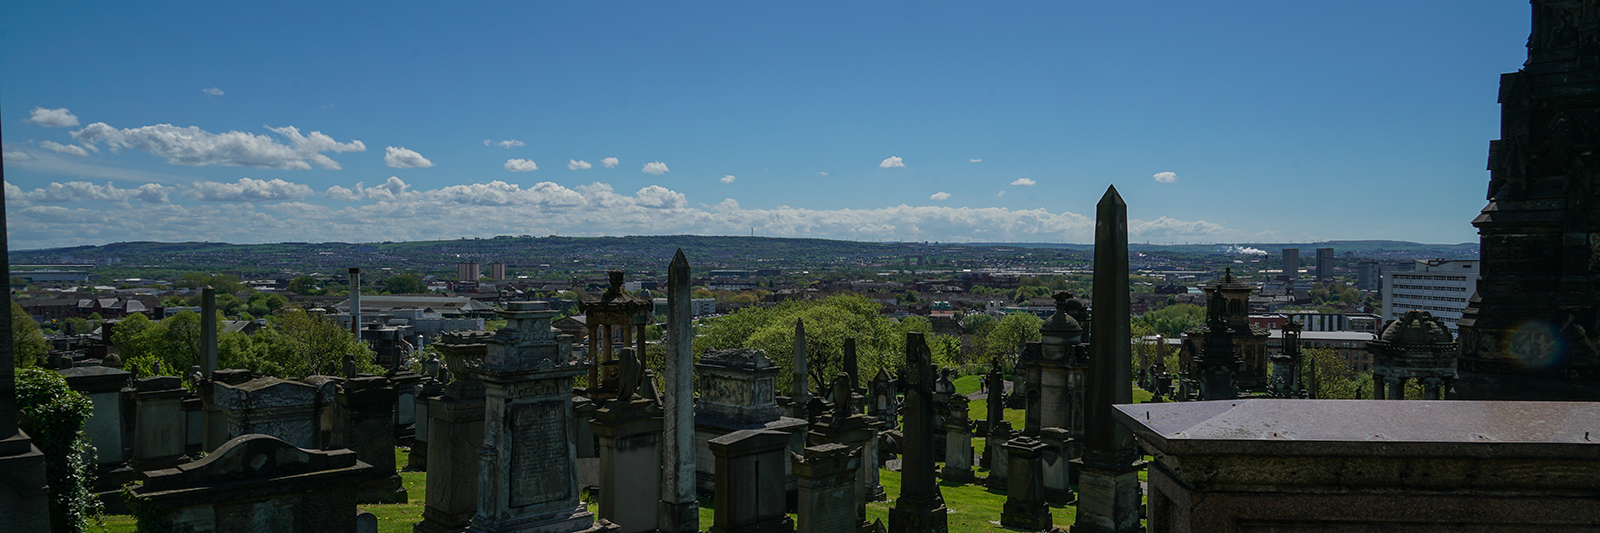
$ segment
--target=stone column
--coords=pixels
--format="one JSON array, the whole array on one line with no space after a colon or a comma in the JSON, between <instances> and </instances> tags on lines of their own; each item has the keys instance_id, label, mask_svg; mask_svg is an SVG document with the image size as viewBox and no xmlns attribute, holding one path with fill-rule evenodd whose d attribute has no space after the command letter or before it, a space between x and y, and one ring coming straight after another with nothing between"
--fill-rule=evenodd
<instances>
[{"instance_id":1,"label":"stone column","mask_svg":"<svg viewBox=\"0 0 1600 533\"><path fill-rule=\"evenodd\" d=\"M949 481L968 483L975 480L972 468L973 456L971 422L968 418L968 399L960 394L952 396L950 403L950 415L945 418L945 436L946 442L944 459L945 463L939 477Z\"/></svg>"},{"instance_id":2,"label":"stone column","mask_svg":"<svg viewBox=\"0 0 1600 533\"><path fill-rule=\"evenodd\" d=\"M1393 376L1389 376L1384 378L1384 383L1387 387L1388 391L1387 395L1389 400L1404 400L1405 396L1404 392L1405 388L1405 379Z\"/></svg>"},{"instance_id":3,"label":"stone column","mask_svg":"<svg viewBox=\"0 0 1600 533\"><path fill-rule=\"evenodd\" d=\"M462 373L456 380L445 386L441 395L429 402L428 413L429 450L423 520L414 525L414 533L438 533L463 531L470 526L472 516L476 513L480 461L476 451L484 442L484 388L482 383Z\"/></svg>"},{"instance_id":4,"label":"stone column","mask_svg":"<svg viewBox=\"0 0 1600 533\"><path fill-rule=\"evenodd\" d=\"M1000 359L996 358L992 362L990 372L985 375L985 387L987 395L986 408L985 436L993 432L999 422L1004 420L1004 378ZM984 465L991 464L993 446L986 446L981 459Z\"/></svg>"},{"instance_id":5,"label":"stone column","mask_svg":"<svg viewBox=\"0 0 1600 533\"><path fill-rule=\"evenodd\" d=\"M857 514L858 510L855 480L860 461L859 452L852 453L849 447L838 444L823 444L807 447L804 455L793 456L793 469L797 476L799 489L797 516L797 533L837 533L857 530L861 519Z\"/></svg>"},{"instance_id":6,"label":"stone column","mask_svg":"<svg viewBox=\"0 0 1600 533\"><path fill-rule=\"evenodd\" d=\"M429 432L429 406L431 401L435 399L442 393L443 384L436 379L429 377L416 385L416 391L414 395L414 406L415 424L412 442L407 458L406 468L416 471L427 471Z\"/></svg>"},{"instance_id":7,"label":"stone column","mask_svg":"<svg viewBox=\"0 0 1600 533\"><path fill-rule=\"evenodd\" d=\"M921 332L908 332L906 341L907 363L904 378L905 385L904 430L901 492L889 514L889 533L917 533L928 532L941 533L947 531L947 510L937 483L932 443L935 419L933 399L935 377L931 360L931 353Z\"/></svg>"},{"instance_id":8,"label":"stone column","mask_svg":"<svg viewBox=\"0 0 1600 533\"><path fill-rule=\"evenodd\" d=\"M793 531L793 522L785 515L785 462L785 452L791 436L781 431L760 429L738 430L709 440L708 445L715 459L715 505L714 524L709 533L762 532L783 533Z\"/></svg>"},{"instance_id":9,"label":"stone column","mask_svg":"<svg viewBox=\"0 0 1600 533\"><path fill-rule=\"evenodd\" d=\"M206 285L202 288L201 309L201 346L200 363L202 376L208 378L219 368L218 349L218 332L217 313L214 288Z\"/></svg>"},{"instance_id":10,"label":"stone column","mask_svg":"<svg viewBox=\"0 0 1600 533\"><path fill-rule=\"evenodd\" d=\"M1130 332L1130 310L1128 273L1127 207L1115 189L1111 186L1097 206L1096 239L1094 251L1093 326L1085 403L1085 443L1083 459L1078 463L1080 495L1073 533L1132 533L1140 529L1140 487L1137 475L1143 464L1131 432L1113 420L1112 405L1132 403Z\"/></svg>"},{"instance_id":11,"label":"stone column","mask_svg":"<svg viewBox=\"0 0 1600 533\"><path fill-rule=\"evenodd\" d=\"M807 370L808 358L806 352L806 343L803 320L797 319L795 327L792 363L792 390L791 399L796 408L794 418L809 419L808 415L802 413L811 398L807 384Z\"/></svg>"},{"instance_id":12,"label":"stone column","mask_svg":"<svg viewBox=\"0 0 1600 533\"><path fill-rule=\"evenodd\" d=\"M512 302L499 315L507 320L507 326L488 339L484 359L466 369L485 384L485 437L480 452L477 514L472 518L470 531L488 533L535 531L554 533L615 530L607 521L596 524L594 517L579 500L571 399L572 378L585 372L583 365L567 361L570 345L559 342L549 320L559 315L542 302Z\"/></svg>"},{"instance_id":13,"label":"stone column","mask_svg":"<svg viewBox=\"0 0 1600 533\"><path fill-rule=\"evenodd\" d=\"M1440 378L1427 378L1422 381L1424 392L1424 399L1429 400L1439 400L1443 399L1444 381Z\"/></svg>"},{"instance_id":14,"label":"stone column","mask_svg":"<svg viewBox=\"0 0 1600 533\"><path fill-rule=\"evenodd\" d=\"M337 393L338 414L341 420L342 442L336 439L333 445L355 451L359 460L372 466L367 479L357 487L357 503L406 503L408 495L396 470L395 445L392 422L395 409L395 394L392 382L382 377L358 377L344 381Z\"/></svg>"},{"instance_id":15,"label":"stone column","mask_svg":"<svg viewBox=\"0 0 1600 533\"><path fill-rule=\"evenodd\" d=\"M12 317L10 305L5 305L0 312L0 486L12 487L12 490L0 490L0 510L4 510L9 525L20 531L46 531L50 528L48 510L48 489L44 471L44 457L25 432L18 428L18 407L15 390L15 355L13 349ZM9 279L9 255L0 253L0 274ZM5 226L4 193L0 190L0 228ZM0 230L0 250L8 250L6 231Z\"/></svg>"},{"instance_id":16,"label":"stone column","mask_svg":"<svg viewBox=\"0 0 1600 533\"><path fill-rule=\"evenodd\" d=\"M348 293L351 324L351 331L358 341L361 339L361 307L360 301L361 293L360 289L361 285L360 268L354 267L348 268L349 280Z\"/></svg>"},{"instance_id":17,"label":"stone column","mask_svg":"<svg viewBox=\"0 0 1600 533\"><path fill-rule=\"evenodd\" d=\"M662 452L662 484L658 528L664 533L689 533L698 531L698 507L695 488L695 445L693 363L694 365L690 265L680 248L668 268L666 347L664 374L665 385Z\"/></svg>"},{"instance_id":18,"label":"stone column","mask_svg":"<svg viewBox=\"0 0 1600 533\"><path fill-rule=\"evenodd\" d=\"M1047 531L1053 528L1051 513L1044 499L1044 487L1041 464L1045 444L1031 437L1024 436L1008 441L1003 445L1009 458L1007 499L1002 511L1001 524L1006 527L1034 531Z\"/></svg>"},{"instance_id":19,"label":"stone column","mask_svg":"<svg viewBox=\"0 0 1600 533\"><path fill-rule=\"evenodd\" d=\"M621 533L643 533L657 530L662 467L661 442L663 421L661 408L653 394L642 396L637 393L642 373L633 348L624 348L621 354L622 374L618 397L596 411L590 425L595 435L599 437L599 517L618 525Z\"/></svg>"}]
</instances>

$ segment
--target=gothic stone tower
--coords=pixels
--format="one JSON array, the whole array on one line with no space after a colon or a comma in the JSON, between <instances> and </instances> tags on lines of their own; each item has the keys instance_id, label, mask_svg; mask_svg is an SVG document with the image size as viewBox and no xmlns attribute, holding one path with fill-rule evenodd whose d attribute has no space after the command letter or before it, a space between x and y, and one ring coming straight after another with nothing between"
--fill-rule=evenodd
<instances>
[{"instance_id":1,"label":"gothic stone tower","mask_svg":"<svg viewBox=\"0 0 1600 533\"><path fill-rule=\"evenodd\" d=\"M1600 400L1600 220L1600 106L1600 0L1533 0L1533 29L1528 43L1529 57L1521 70L1501 77L1502 135L1490 144L1488 204L1472 223L1480 230L1482 266L1477 288L1459 322L1461 351L1455 397L1465 399Z\"/></svg>"}]
</instances>

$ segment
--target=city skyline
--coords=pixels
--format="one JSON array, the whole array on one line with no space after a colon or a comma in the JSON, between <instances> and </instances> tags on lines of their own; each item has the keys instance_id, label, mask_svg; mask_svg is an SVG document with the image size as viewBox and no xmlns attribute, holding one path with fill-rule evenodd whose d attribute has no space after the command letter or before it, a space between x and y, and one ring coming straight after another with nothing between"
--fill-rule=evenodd
<instances>
[{"instance_id":1,"label":"city skyline","mask_svg":"<svg viewBox=\"0 0 1600 533\"><path fill-rule=\"evenodd\" d=\"M1174 2L1109 6L823 5L569 6L396 4L379 11L307 3L162 9L112 4L87 9L48 5L11 6L0 26L0 97L11 242L17 249L149 240L372 242L519 235L715 234L901 241L1090 242L1094 193L1114 183L1128 200L1132 242L1301 242L1378 239L1449 243L1477 241L1470 221L1482 207L1488 141L1499 137L1498 76L1522 65L1529 7L1505 2L1359 2L1306 6L1236 3L1197 6Z\"/></svg>"}]
</instances>

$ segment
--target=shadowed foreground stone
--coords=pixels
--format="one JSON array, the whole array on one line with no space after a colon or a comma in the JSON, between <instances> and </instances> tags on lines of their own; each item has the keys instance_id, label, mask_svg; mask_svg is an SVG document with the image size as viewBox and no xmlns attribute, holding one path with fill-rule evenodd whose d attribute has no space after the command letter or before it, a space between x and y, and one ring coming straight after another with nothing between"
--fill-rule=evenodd
<instances>
[{"instance_id":1,"label":"shadowed foreground stone","mask_svg":"<svg viewBox=\"0 0 1600 533\"><path fill-rule=\"evenodd\" d=\"M1600 404L1568 402L1519 402L1254 399L1250 400L1116 405L1118 423L1134 431L1155 459L1149 473L1149 532L1250 531L1287 525L1318 531L1591 531L1600 521L1600 442Z\"/></svg>"}]
</instances>

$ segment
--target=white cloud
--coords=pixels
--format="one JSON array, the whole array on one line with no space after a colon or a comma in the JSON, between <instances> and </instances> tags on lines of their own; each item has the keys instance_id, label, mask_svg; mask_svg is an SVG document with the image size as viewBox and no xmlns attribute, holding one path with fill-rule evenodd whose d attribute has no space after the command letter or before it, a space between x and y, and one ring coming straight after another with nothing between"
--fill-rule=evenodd
<instances>
[{"instance_id":1,"label":"white cloud","mask_svg":"<svg viewBox=\"0 0 1600 533\"><path fill-rule=\"evenodd\" d=\"M1155 181L1163 183L1174 183L1178 176L1173 172L1167 171L1166 172L1162 172L1152 175Z\"/></svg>"},{"instance_id":2,"label":"white cloud","mask_svg":"<svg viewBox=\"0 0 1600 533\"><path fill-rule=\"evenodd\" d=\"M65 183L51 183L45 187L28 191L24 191L8 182L5 184L7 201L26 204L43 203L63 203L93 201L120 203L127 203L133 199L148 203L168 203L168 194L177 188L155 184L145 184L137 188L127 189L116 188L112 181L100 186L89 182L74 181Z\"/></svg>"},{"instance_id":3,"label":"white cloud","mask_svg":"<svg viewBox=\"0 0 1600 533\"><path fill-rule=\"evenodd\" d=\"M880 163L880 168L886 168L903 167L905 166L901 157L895 156L891 156Z\"/></svg>"},{"instance_id":4,"label":"white cloud","mask_svg":"<svg viewBox=\"0 0 1600 533\"><path fill-rule=\"evenodd\" d=\"M618 159L614 157L607 157L602 159L602 165L606 168L612 168L616 167L619 163Z\"/></svg>"},{"instance_id":5,"label":"white cloud","mask_svg":"<svg viewBox=\"0 0 1600 533\"><path fill-rule=\"evenodd\" d=\"M77 145L67 145L47 140L41 142L39 146L53 152L84 157L88 155L87 151L84 147Z\"/></svg>"},{"instance_id":6,"label":"white cloud","mask_svg":"<svg viewBox=\"0 0 1600 533\"><path fill-rule=\"evenodd\" d=\"M1026 177L1022 177L1017 179L1010 183L1010 185L1015 186L1031 186L1036 184L1036 181L1032 179Z\"/></svg>"},{"instance_id":7,"label":"white cloud","mask_svg":"<svg viewBox=\"0 0 1600 533\"><path fill-rule=\"evenodd\" d=\"M0 150L0 159L7 161L31 161L35 159L32 155L20 149L7 146Z\"/></svg>"},{"instance_id":8,"label":"white cloud","mask_svg":"<svg viewBox=\"0 0 1600 533\"><path fill-rule=\"evenodd\" d=\"M970 164L971 163L978 163L982 162L982 159L974 158L971 159L969 159Z\"/></svg>"},{"instance_id":9,"label":"white cloud","mask_svg":"<svg viewBox=\"0 0 1600 533\"><path fill-rule=\"evenodd\" d=\"M506 160L504 165L505 169L514 172L524 172L537 170L538 168L534 161L516 158Z\"/></svg>"},{"instance_id":10,"label":"white cloud","mask_svg":"<svg viewBox=\"0 0 1600 533\"><path fill-rule=\"evenodd\" d=\"M580 160L573 160L569 159L568 166L569 170L579 170L588 169L592 167L590 163Z\"/></svg>"},{"instance_id":11,"label":"white cloud","mask_svg":"<svg viewBox=\"0 0 1600 533\"><path fill-rule=\"evenodd\" d=\"M997 193L996 197L1002 197L1005 195L1006 191L1002 190Z\"/></svg>"},{"instance_id":12,"label":"white cloud","mask_svg":"<svg viewBox=\"0 0 1600 533\"><path fill-rule=\"evenodd\" d=\"M78 117L72 113L67 108L47 109L40 107L35 107L31 112L27 121L45 127L70 127L79 125Z\"/></svg>"},{"instance_id":13,"label":"white cloud","mask_svg":"<svg viewBox=\"0 0 1600 533\"><path fill-rule=\"evenodd\" d=\"M115 151L127 149L145 151L164 158L170 164L193 166L219 165L224 166L245 166L294 170L311 169L311 162L328 169L340 169L340 165L322 152L359 152L367 149L359 139L343 144L316 130L304 136L293 126L267 129L288 139L290 144L283 144L268 136L235 131L216 134L194 127L181 128L166 123L130 129L118 129L98 121L70 134L73 138L89 147L104 142Z\"/></svg>"},{"instance_id":14,"label":"white cloud","mask_svg":"<svg viewBox=\"0 0 1600 533\"><path fill-rule=\"evenodd\" d=\"M732 183L736 180L735 176L731 175L724 175L720 180L721 183Z\"/></svg>"},{"instance_id":15,"label":"white cloud","mask_svg":"<svg viewBox=\"0 0 1600 533\"><path fill-rule=\"evenodd\" d=\"M369 188L364 187L364 182L358 182L352 190L339 186L332 186L323 195L337 200L354 201L369 199L383 201L392 201L404 198L409 187L404 181L392 175L383 184Z\"/></svg>"},{"instance_id":16,"label":"white cloud","mask_svg":"<svg viewBox=\"0 0 1600 533\"><path fill-rule=\"evenodd\" d=\"M202 92L208 95L213 96L222 96L225 94L224 91L219 88L215 87L211 87L202 90Z\"/></svg>"},{"instance_id":17,"label":"white cloud","mask_svg":"<svg viewBox=\"0 0 1600 533\"><path fill-rule=\"evenodd\" d=\"M386 152L384 160L387 166L394 168L419 168L434 167L433 163L415 151L400 147L390 146L386 148Z\"/></svg>"},{"instance_id":18,"label":"white cloud","mask_svg":"<svg viewBox=\"0 0 1600 533\"><path fill-rule=\"evenodd\" d=\"M314 191L308 186L285 181L281 179L257 180L246 177L235 183L217 182L196 182L183 192L184 196L202 201L215 202L264 202L297 199L313 195Z\"/></svg>"},{"instance_id":19,"label":"white cloud","mask_svg":"<svg viewBox=\"0 0 1600 533\"><path fill-rule=\"evenodd\" d=\"M930 196L929 198L936 201L943 201L948 199L952 196L946 192L940 191Z\"/></svg>"},{"instance_id":20,"label":"white cloud","mask_svg":"<svg viewBox=\"0 0 1600 533\"><path fill-rule=\"evenodd\" d=\"M669 172L668 166L661 162L657 161L644 164L641 172L654 175L660 175Z\"/></svg>"},{"instance_id":21,"label":"white cloud","mask_svg":"<svg viewBox=\"0 0 1600 533\"><path fill-rule=\"evenodd\" d=\"M745 208L731 200L694 208L683 194L653 184L624 195L603 182L569 188L546 181L528 187L497 181L415 191L395 177L379 187L341 188L348 203L326 205L299 200L269 201L309 193L298 185L283 183L274 194L271 181L183 186L184 196L200 195L200 191L241 190L236 197L265 198L254 202L150 203L127 206L116 200L134 195L126 189L77 193L84 197L105 196L103 203L82 206L57 203L15 203L9 220L11 240L16 247L53 247L135 240L182 241L204 239L229 242L332 241L359 242L442 239L525 232L527 227L564 235L747 235L751 227L766 235L858 240L1088 242L1093 239L1093 219L1081 215L1040 209L972 208L941 205L825 210L785 207L766 209ZM1142 240L1224 240L1243 236L1213 223L1165 219L1151 221L1129 220L1130 237ZM7 197L31 195L7 186ZM57 197L74 197L62 191Z\"/></svg>"},{"instance_id":22,"label":"white cloud","mask_svg":"<svg viewBox=\"0 0 1600 533\"><path fill-rule=\"evenodd\" d=\"M817 175L822 176L827 176L829 175L828 172L823 171L819 171L817 174Z\"/></svg>"},{"instance_id":23,"label":"white cloud","mask_svg":"<svg viewBox=\"0 0 1600 533\"><path fill-rule=\"evenodd\" d=\"M503 148L508 149L525 146L525 143L519 140L514 139L510 139L499 141L486 140L482 141L484 145L490 147L495 146L499 146Z\"/></svg>"}]
</instances>

